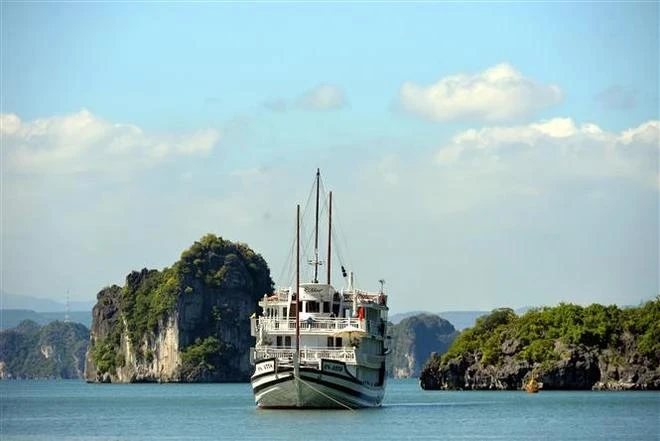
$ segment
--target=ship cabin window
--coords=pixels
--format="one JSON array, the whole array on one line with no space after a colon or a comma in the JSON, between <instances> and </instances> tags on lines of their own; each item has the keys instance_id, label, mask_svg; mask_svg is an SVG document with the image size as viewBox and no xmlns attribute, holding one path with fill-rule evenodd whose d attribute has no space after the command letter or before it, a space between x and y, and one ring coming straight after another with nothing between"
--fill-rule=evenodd
<instances>
[{"instance_id":1,"label":"ship cabin window","mask_svg":"<svg viewBox=\"0 0 660 441\"><path fill-rule=\"evenodd\" d=\"M319 312L319 302L313 301L309 301L307 302L306 303L306 312L312 313Z\"/></svg>"},{"instance_id":2,"label":"ship cabin window","mask_svg":"<svg viewBox=\"0 0 660 441\"><path fill-rule=\"evenodd\" d=\"M327 338L327 347L331 348L334 347L342 347L342 338L340 337L334 338L330 336L328 337Z\"/></svg>"},{"instance_id":3,"label":"ship cabin window","mask_svg":"<svg viewBox=\"0 0 660 441\"><path fill-rule=\"evenodd\" d=\"M286 336L284 337L284 341L282 341L282 337L283 336L279 335L275 338L277 338L277 347L280 348L284 347L285 348L290 348L291 346L291 338L290 336ZM281 344L284 343L284 346Z\"/></svg>"},{"instance_id":4,"label":"ship cabin window","mask_svg":"<svg viewBox=\"0 0 660 441\"><path fill-rule=\"evenodd\" d=\"M326 302L328 301L324 302L323 303L323 311L321 312L327 313L331 312L330 302Z\"/></svg>"}]
</instances>

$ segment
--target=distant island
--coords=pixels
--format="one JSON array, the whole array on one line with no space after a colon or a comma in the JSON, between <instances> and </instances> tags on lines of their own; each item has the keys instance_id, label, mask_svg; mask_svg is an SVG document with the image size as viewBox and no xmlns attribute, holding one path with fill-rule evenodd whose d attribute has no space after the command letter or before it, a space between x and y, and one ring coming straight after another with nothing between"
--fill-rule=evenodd
<instances>
[{"instance_id":1,"label":"distant island","mask_svg":"<svg viewBox=\"0 0 660 441\"><path fill-rule=\"evenodd\" d=\"M450 322L455 328L458 331L474 326L478 318L489 314L491 311L469 310L457 310L453 311L444 311L435 313L431 313L426 311L415 311L400 313L395 313L390 316L390 320L393 324L397 324L406 318L423 314L431 314L436 315ZM519 315L532 308L528 306L524 306L514 310Z\"/></svg>"},{"instance_id":2,"label":"distant island","mask_svg":"<svg viewBox=\"0 0 660 441\"><path fill-rule=\"evenodd\" d=\"M533 376L541 383L543 389L577 389L619 390L638 389L660 390L660 296L639 307L624 308L594 304L587 307L563 303L557 306L530 310L521 316L516 315L512 309L504 308L495 310L490 314L478 319L475 326L464 331L459 335L445 354L431 357L421 373L420 384L423 389L471 390L518 390Z\"/></svg>"},{"instance_id":3,"label":"distant island","mask_svg":"<svg viewBox=\"0 0 660 441\"><path fill-rule=\"evenodd\" d=\"M0 331L0 379L79 379L83 377L84 361L89 339L89 330L82 324L57 321L42 326L33 321L25 320L16 327L8 330Z\"/></svg>"},{"instance_id":4,"label":"distant island","mask_svg":"<svg viewBox=\"0 0 660 441\"><path fill-rule=\"evenodd\" d=\"M423 313L416 315L410 316L391 326L389 331L391 352L387 360L387 368L388 376L396 378L403 378L418 377L426 361L432 353L441 354L447 351L451 344L458 334L453 325L448 321L434 314Z\"/></svg>"},{"instance_id":5,"label":"distant island","mask_svg":"<svg viewBox=\"0 0 660 441\"><path fill-rule=\"evenodd\" d=\"M0 330L10 329L16 327L24 320L30 320L40 325L44 325L56 321L63 321L67 316L69 321L84 324L87 328L91 327L92 316L91 311L92 307L90 306L89 310L84 311L54 312L38 312L32 309L0 309Z\"/></svg>"},{"instance_id":6,"label":"distant island","mask_svg":"<svg viewBox=\"0 0 660 441\"><path fill-rule=\"evenodd\" d=\"M41 325L45 325L51 322L59 320L67 320L73 322L79 322L89 328L91 324L91 312L94 302L86 301L74 301L61 303L54 300L26 295L16 295L0 289L0 296L2 299L0 310L0 330L8 329L16 327L24 320L31 320Z\"/></svg>"}]
</instances>

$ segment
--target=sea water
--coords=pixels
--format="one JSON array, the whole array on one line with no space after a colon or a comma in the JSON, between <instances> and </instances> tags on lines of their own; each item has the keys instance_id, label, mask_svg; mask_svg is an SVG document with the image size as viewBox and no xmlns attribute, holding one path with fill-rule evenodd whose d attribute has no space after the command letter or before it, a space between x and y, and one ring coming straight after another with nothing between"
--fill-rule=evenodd
<instances>
[{"instance_id":1,"label":"sea water","mask_svg":"<svg viewBox=\"0 0 660 441\"><path fill-rule=\"evenodd\" d=\"M388 383L386 397L382 408L355 411L341 410L266 410L255 407L249 384L89 384L79 381L0 381L0 439L4 441L27 440L286 440L335 440L339 441L364 440L624 440L639 441L660 439L660 394L656 392L557 392L543 391L537 394L521 392L464 392L422 391L416 380L395 380Z\"/></svg>"}]
</instances>

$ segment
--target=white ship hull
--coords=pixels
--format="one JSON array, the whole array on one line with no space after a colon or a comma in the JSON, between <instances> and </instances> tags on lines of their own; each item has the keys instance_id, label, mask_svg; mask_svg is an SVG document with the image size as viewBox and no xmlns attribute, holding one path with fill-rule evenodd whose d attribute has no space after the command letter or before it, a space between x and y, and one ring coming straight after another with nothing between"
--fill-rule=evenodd
<instances>
[{"instance_id":1,"label":"white ship hull","mask_svg":"<svg viewBox=\"0 0 660 441\"><path fill-rule=\"evenodd\" d=\"M292 367L286 367L274 372L253 375L251 382L255 397L255 401L258 406L264 408L328 408L349 409L376 407L381 405L385 390L384 385L378 386L369 386L354 378L320 370L316 368L300 367L297 379Z\"/></svg>"}]
</instances>

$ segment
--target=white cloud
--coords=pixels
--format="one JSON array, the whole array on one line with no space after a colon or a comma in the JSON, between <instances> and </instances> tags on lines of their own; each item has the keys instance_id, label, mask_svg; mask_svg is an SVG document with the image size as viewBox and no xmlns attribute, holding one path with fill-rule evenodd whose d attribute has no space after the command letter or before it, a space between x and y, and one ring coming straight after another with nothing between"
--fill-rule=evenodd
<instances>
[{"instance_id":1,"label":"white cloud","mask_svg":"<svg viewBox=\"0 0 660 441\"><path fill-rule=\"evenodd\" d=\"M451 141L436 152L435 163L455 173L469 170L493 174L546 176L555 179L570 176L593 177L614 177L630 179L657 188L660 121L650 121L620 133L608 132L593 124L584 124L579 127L569 118L557 118L546 121L525 125L505 127L490 127L477 130L473 129L457 133Z\"/></svg>"},{"instance_id":2,"label":"white cloud","mask_svg":"<svg viewBox=\"0 0 660 441\"><path fill-rule=\"evenodd\" d=\"M625 144L641 143L648 144L654 144L657 146L659 141L660 125L660 121L649 121L635 128L625 130L620 137L620 141Z\"/></svg>"},{"instance_id":3,"label":"white cloud","mask_svg":"<svg viewBox=\"0 0 660 441\"><path fill-rule=\"evenodd\" d=\"M306 93L298 99L298 107L307 110L323 111L330 110L338 110L347 106L347 101L343 89L337 85L331 84L321 84Z\"/></svg>"},{"instance_id":4,"label":"white cloud","mask_svg":"<svg viewBox=\"0 0 660 441\"><path fill-rule=\"evenodd\" d=\"M45 173L118 172L149 167L159 163L170 157L208 154L221 138L220 132L214 129L203 130L187 134L157 133L148 133L133 124L114 124L97 117L87 110L83 109L79 112L67 115L24 121L14 114L0 114L0 132L3 143L3 158L6 162L6 170L25 173Z\"/></svg>"},{"instance_id":5,"label":"white cloud","mask_svg":"<svg viewBox=\"0 0 660 441\"><path fill-rule=\"evenodd\" d=\"M399 92L400 104L405 111L433 121L468 120L499 121L511 120L531 115L539 110L560 102L563 96L562 90L556 85L550 84L546 85L537 83L523 75L512 66L506 63L501 63L477 74L459 74L447 76L428 86L421 85L408 81L403 83Z\"/></svg>"}]
</instances>

